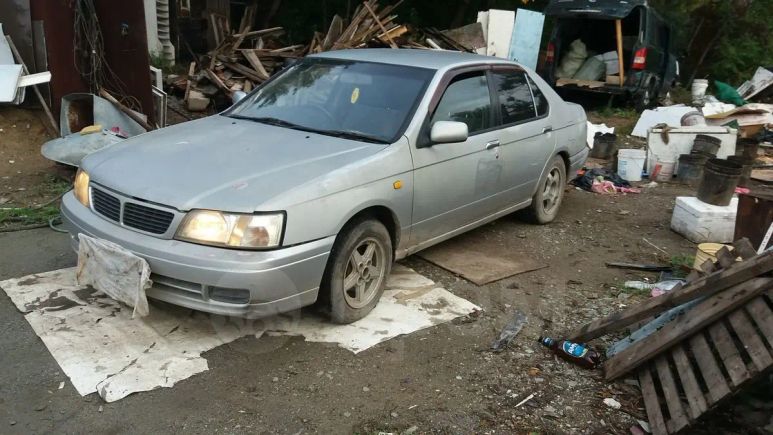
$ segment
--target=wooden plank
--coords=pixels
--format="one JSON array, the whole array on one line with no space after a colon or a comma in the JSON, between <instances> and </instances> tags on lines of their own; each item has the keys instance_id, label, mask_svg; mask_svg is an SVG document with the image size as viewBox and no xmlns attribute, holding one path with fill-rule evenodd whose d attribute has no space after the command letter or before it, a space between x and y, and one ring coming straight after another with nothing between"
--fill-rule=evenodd
<instances>
[{"instance_id":1,"label":"wooden plank","mask_svg":"<svg viewBox=\"0 0 773 435\"><path fill-rule=\"evenodd\" d=\"M730 393L730 389L709 346L707 341L702 333L694 336L689 339L689 344L696 361L700 369L701 375L708 389L708 397L710 401L709 405L715 404Z\"/></svg>"},{"instance_id":2,"label":"wooden plank","mask_svg":"<svg viewBox=\"0 0 773 435\"><path fill-rule=\"evenodd\" d=\"M743 310L737 310L728 316L729 321L754 364L761 373L773 364L773 359L766 348L764 343L757 333L753 325Z\"/></svg>"},{"instance_id":3,"label":"wooden plank","mask_svg":"<svg viewBox=\"0 0 773 435\"><path fill-rule=\"evenodd\" d=\"M705 274L710 274L718 270L716 263L715 263L711 260L707 260L702 264L700 266L701 271Z\"/></svg>"},{"instance_id":4,"label":"wooden plank","mask_svg":"<svg viewBox=\"0 0 773 435\"><path fill-rule=\"evenodd\" d=\"M762 296L751 301L745 308L752 318L766 339L769 346L773 347L773 313Z\"/></svg>"},{"instance_id":5,"label":"wooden plank","mask_svg":"<svg viewBox=\"0 0 773 435\"><path fill-rule=\"evenodd\" d=\"M255 70L259 74L263 80L267 80L270 76L261 62L254 50L242 50L241 52L245 58Z\"/></svg>"},{"instance_id":6,"label":"wooden plank","mask_svg":"<svg viewBox=\"0 0 773 435\"><path fill-rule=\"evenodd\" d=\"M691 420L695 420L702 414L707 411L708 407L704 396L697 381L695 374L684 349L681 345L677 345L672 351L672 355L680 381L684 390L689 406L688 410Z\"/></svg>"},{"instance_id":7,"label":"wooden plank","mask_svg":"<svg viewBox=\"0 0 773 435\"><path fill-rule=\"evenodd\" d=\"M230 94L230 90L217 75L216 73L209 69L205 69L204 71L208 78L218 87Z\"/></svg>"},{"instance_id":8,"label":"wooden plank","mask_svg":"<svg viewBox=\"0 0 773 435\"><path fill-rule=\"evenodd\" d=\"M655 361L655 365L663 392L665 401L670 415L670 419L667 423L667 427L670 433L677 432L689 424L684 411L682 404L667 358L664 355L659 357Z\"/></svg>"},{"instance_id":9,"label":"wooden plank","mask_svg":"<svg viewBox=\"0 0 773 435\"><path fill-rule=\"evenodd\" d=\"M747 260L756 256L757 254L756 250L751 243L748 238L742 238L733 243L733 247L736 255L741 257L742 259Z\"/></svg>"},{"instance_id":10,"label":"wooden plank","mask_svg":"<svg viewBox=\"0 0 773 435\"><path fill-rule=\"evenodd\" d=\"M709 333L720 357L734 385L738 386L749 378L749 374L736 346L723 322L717 322L708 328Z\"/></svg>"},{"instance_id":11,"label":"wooden plank","mask_svg":"<svg viewBox=\"0 0 773 435\"><path fill-rule=\"evenodd\" d=\"M618 18L615 22L616 40L618 58L619 68L620 86L622 89L625 79L624 67L623 46L622 25L622 21Z\"/></svg>"},{"instance_id":12,"label":"wooden plank","mask_svg":"<svg viewBox=\"0 0 773 435\"><path fill-rule=\"evenodd\" d=\"M218 55L218 59L220 59L226 67L243 75L252 80L259 81L266 80L261 78L260 74L256 71L252 69L238 63L228 61L225 56Z\"/></svg>"},{"instance_id":13,"label":"wooden plank","mask_svg":"<svg viewBox=\"0 0 773 435\"><path fill-rule=\"evenodd\" d=\"M648 365L640 370L639 375L639 381L644 401L646 411L651 430L654 435L666 435L668 432L662 413L659 400Z\"/></svg>"},{"instance_id":14,"label":"wooden plank","mask_svg":"<svg viewBox=\"0 0 773 435\"><path fill-rule=\"evenodd\" d=\"M609 380L618 378L641 364L673 346L683 339L698 332L723 316L727 313L738 308L773 285L773 278L755 278L744 283L735 286L724 292L711 296L691 309L689 313L670 323L644 340L638 341L620 352L605 363L606 378Z\"/></svg>"},{"instance_id":15,"label":"wooden plank","mask_svg":"<svg viewBox=\"0 0 773 435\"><path fill-rule=\"evenodd\" d=\"M717 257L719 265L723 268L727 268L733 265L736 261L736 257L730 253L730 249L726 247L721 247L715 255Z\"/></svg>"},{"instance_id":16,"label":"wooden plank","mask_svg":"<svg viewBox=\"0 0 773 435\"><path fill-rule=\"evenodd\" d=\"M773 270L773 253L767 252L750 260L734 264L728 269L715 272L705 277L700 278L684 286L677 286L668 293L659 297L649 299L642 303L621 312L615 313L604 318L595 320L567 334L568 339L578 342L586 342L592 339L623 328L637 322L648 318L668 309L678 306L697 298L713 295L735 285Z\"/></svg>"}]
</instances>

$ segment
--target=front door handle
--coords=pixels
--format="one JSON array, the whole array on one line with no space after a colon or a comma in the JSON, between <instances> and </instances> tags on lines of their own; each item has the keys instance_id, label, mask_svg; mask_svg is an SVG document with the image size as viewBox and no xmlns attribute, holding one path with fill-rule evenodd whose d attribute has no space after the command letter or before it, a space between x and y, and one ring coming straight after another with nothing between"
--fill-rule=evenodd
<instances>
[{"instance_id":1,"label":"front door handle","mask_svg":"<svg viewBox=\"0 0 773 435\"><path fill-rule=\"evenodd\" d=\"M543 134L546 133L553 131L553 127L551 126L547 126L543 128L542 132Z\"/></svg>"},{"instance_id":2,"label":"front door handle","mask_svg":"<svg viewBox=\"0 0 773 435\"><path fill-rule=\"evenodd\" d=\"M500 145L500 141L498 140L492 140L486 144L486 150L491 150L499 147Z\"/></svg>"}]
</instances>

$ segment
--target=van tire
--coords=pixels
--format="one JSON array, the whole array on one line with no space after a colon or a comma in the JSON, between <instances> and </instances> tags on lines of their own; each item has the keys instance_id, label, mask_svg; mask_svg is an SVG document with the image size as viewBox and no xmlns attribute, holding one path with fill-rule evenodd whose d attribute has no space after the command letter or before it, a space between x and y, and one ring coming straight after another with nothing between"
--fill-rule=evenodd
<instances>
[{"instance_id":1,"label":"van tire","mask_svg":"<svg viewBox=\"0 0 773 435\"><path fill-rule=\"evenodd\" d=\"M658 92L656 79L652 79L641 93L637 96L635 104L637 112L642 112L654 106L657 100Z\"/></svg>"}]
</instances>

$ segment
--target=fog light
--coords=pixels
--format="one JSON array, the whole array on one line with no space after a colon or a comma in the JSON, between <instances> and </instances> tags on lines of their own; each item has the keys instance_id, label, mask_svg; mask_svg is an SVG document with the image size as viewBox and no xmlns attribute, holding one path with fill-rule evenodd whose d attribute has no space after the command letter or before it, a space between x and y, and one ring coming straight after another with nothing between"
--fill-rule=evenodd
<instances>
[{"instance_id":1,"label":"fog light","mask_svg":"<svg viewBox=\"0 0 773 435\"><path fill-rule=\"evenodd\" d=\"M234 304L245 304L249 303L250 297L250 291L245 289L237 289L217 287L209 287L209 298L216 301Z\"/></svg>"}]
</instances>

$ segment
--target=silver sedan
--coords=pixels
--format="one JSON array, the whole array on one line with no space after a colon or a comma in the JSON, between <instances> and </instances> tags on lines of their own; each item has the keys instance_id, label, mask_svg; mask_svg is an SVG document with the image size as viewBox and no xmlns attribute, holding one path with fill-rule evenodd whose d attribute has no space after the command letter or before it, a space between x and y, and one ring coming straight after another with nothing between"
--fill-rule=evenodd
<instances>
[{"instance_id":1,"label":"silver sedan","mask_svg":"<svg viewBox=\"0 0 773 435\"><path fill-rule=\"evenodd\" d=\"M560 207L567 178L586 162L586 115L580 106L564 102L534 71L501 59L444 51L369 49L330 52L308 57L292 65L221 114L137 136L85 158L72 191L63 198L62 213L76 248L79 233L112 241L147 260L153 273L149 297L216 314L251 317L272 315L320 302L326 305L334 322L347 323L362 318L377 304L394 261L523 208L536 224L553 221Z\"/></svg>"}]
</instances>

